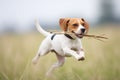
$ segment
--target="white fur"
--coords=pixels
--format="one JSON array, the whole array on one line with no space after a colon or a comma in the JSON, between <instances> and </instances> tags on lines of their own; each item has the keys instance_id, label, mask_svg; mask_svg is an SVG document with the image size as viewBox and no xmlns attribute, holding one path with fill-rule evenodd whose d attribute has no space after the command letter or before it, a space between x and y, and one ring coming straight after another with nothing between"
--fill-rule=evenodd
<instances>
[{"instance_id":1,"label":"white fur","mask_svg":"<svg viewBox=\"0 0 120 80\"><path fill-rule=\"evenodd\" d=\"M81 29L86 29L81 25L80 24L78 28L75 32L75 33L80 34L81 33Z\"/></svg>"},{"instance_id":2,"label":"white fur","mask_svg":"<svg viewBox=\"0 0 120 80\"><path fill-rule=\"evenodd\" d=\"M65 60L65 57L72 56L76 59L79 60L80 60L85 57L84 55L84 51L81 49L83 49L82 47L81 40L78 38L77 38L74 40L70 39L63 34L55 35L54 39L52 40L51 41L51 36L54 35L47 32L41 28L38 22L35 24L37 24L36 26L39 32L46 36L46 37L41 44L38 51L36 55L33 59L33 63L36 64L40 56L44 55L48 53L52 50L55 50L56 55L58 60L58 62L53 65L52 66L47 73L47 75L50 75L51 73L54 69L63 65ZM74 49L76 50L73 50Z\"/></svg>"}]
</instances>

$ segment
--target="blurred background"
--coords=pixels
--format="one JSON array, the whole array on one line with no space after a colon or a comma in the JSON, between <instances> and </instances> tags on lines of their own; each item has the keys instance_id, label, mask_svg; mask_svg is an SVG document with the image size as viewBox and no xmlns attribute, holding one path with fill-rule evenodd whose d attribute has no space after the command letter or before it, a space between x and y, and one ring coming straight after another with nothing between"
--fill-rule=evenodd
<instances>
[{"instance_id":1,"label":"blurred background","mask_svg":"<svg viewBox=\"0 0 120 80\"><path fill-rule=\"evenodd\" d=\"M91 27L102 24L109 24L107 23L114 24L120 24L120 1L118 0L90 0L92 1L86 0L58 0L60 1L52 0L22 0L18 1L14 0L1 0L0 3L0 33L12 32L13 33L22 33L32 31L36 30L34 29L34 21L37 17L39 20L41 25L46 29L59 29L59 24L58 22L60 18L65 17L72 17L83 18L89 22L90 26Z\"/></svg>"},{"instance_id":2,"label":"blurred background","mask_svg":"<svg viewBox=\"0 0 120 80\"><path fill-rule=\"evenodd\" d=\"M120 35L119 37L120 31L120 0L0 0L0 80L120 80ZM83 37L82 42L84 48L86 59L83 61L78 61L72 57L73 58L66 58L66 61L64 65L60 68L56 69L51 77L47 78L45 75L51 65L57 61L55 54L51 53L50 53L43 57L41 57L37 65L33 65L31 62L32 59L35 55L37 51L40 44L45 37L39 33L35 27L35 22L34 22L36 18L40 20L39 21L42 27L46 30L60 30L59 25L59 19L64 17L79 18L83 18L89 23L90 27L89 34L99 35L103 35L109 39L102 41L97 40L93 38Z\"/></svg>"}]
</instances>

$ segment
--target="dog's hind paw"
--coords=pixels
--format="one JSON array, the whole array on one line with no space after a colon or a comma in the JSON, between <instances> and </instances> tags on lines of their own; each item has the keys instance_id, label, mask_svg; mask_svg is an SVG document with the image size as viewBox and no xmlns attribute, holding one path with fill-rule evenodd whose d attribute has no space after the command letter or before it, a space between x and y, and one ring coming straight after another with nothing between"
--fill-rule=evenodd
<instances>
[{"instance_id":1,"label":"dog's hind paw","mask_svg":"<svg viewBox=\"0 0 120 80\"><path fill-rule=\"evenodd\" d=\"M37 64L38 59L37 58L33 58L32 62L33 64Z\"/></svg>"}]
</instances>

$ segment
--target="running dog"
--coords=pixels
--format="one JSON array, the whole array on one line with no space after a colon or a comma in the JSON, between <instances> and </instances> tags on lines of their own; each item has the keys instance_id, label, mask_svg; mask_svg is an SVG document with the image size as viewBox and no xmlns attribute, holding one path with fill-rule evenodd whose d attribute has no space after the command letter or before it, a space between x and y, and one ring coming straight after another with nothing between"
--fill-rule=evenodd
<instances>
[{"instance_id":1,"label":"running dog","mask_svg":"<svg viewBox=\"0 0 120 80\"><path fill-rule=\"evenodd\" d=\"M76 60L81 61L79 60L84 60L85 58L84 51L82 46L81 39L83 38L84 34L87 34L88 32L89 26L87 22L82 18L61 18L59 21L60 26L64 33L65 32L70 32L74 34L72 35L71 33L71 35L66 33L64 34L57 34L51 33L46 31L40 26L38 21L36 22L36 26L39 32L43 34L43 35L47 37L42 41L42 42L36 55L33 59L32 61L35 65L38 61L39 57L47 54L52 51L53 53L54 51L58 60L58 62L51 66L47 73L47 75L50 75L51 73L54 69L63 65L65 61L65 57L68 57L73 56Z\"/></svg>"}]
</instances>

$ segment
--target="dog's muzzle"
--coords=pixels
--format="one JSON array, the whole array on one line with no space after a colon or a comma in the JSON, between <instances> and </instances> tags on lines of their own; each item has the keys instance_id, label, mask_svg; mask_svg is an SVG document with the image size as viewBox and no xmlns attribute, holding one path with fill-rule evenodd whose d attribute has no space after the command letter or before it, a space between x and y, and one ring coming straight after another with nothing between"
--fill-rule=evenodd
<instances>
[{"instance_id":1,"label":"dog's muzzle","mask_svg":"<svg viewBox=\"0 0 120 80\"><path fill-rule=\"evenodd\" d=\"M84 33L85 31L84 27L82 30L81 28L81 33Z\"/></svg>"},{"instance_id":2,"label":"dog's muzzle","mask_svg":"<svg viewBox=\"0 0 120 80\"><path fill-rule=\"evenodd\" d=\"M81 29L79 30L81 30L79 34L74 32L75 31L71 31L79 38L83 38L83 37L85 33L85 29L83 28Z\"/></svg>"}]
</instances>

